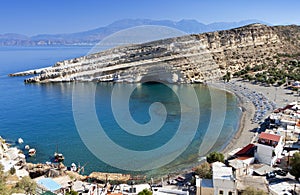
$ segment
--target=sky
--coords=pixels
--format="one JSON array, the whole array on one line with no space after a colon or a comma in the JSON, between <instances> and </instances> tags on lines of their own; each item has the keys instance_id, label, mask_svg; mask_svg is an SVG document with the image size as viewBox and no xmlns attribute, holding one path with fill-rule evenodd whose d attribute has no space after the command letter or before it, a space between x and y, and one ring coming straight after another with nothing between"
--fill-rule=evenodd
<instances>
[{"instance_id":1,"label":"sky","mask_svg":"<svg viewBox=\"0 0 300 195\"><path fill-rule=\"evenodd\" d=\"M164 19L178 21L182 19L193 19L206 24L214 22L235 22L250 19L258 19L275 25L282 24L296 24L300 25L300 0L204 0L110 0L0 0L0 34L9 33L16 33L28 35L65 33L78 32L92 29L107 25L115 21L122 19L149 19L160 20Z\"/></svg>"}]
</instances>

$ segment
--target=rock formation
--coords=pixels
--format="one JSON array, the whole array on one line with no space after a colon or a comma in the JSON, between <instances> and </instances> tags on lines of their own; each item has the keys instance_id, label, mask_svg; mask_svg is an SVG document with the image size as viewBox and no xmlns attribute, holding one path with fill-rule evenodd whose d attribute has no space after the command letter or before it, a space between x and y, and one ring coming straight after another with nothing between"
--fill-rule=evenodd
<instances>
[{"instance_id":1,"label":"rock formation","mask_svg":"<svg viewBox=\"0 0 300 195\"><path fill-rule=\"evenodd\" d=\"M260 24L254 24L234 29L200 34L194 34L181 37L167 39L141 44L117 47L109 50L69 60L58 62L51 67L12 74L9 76L20 76L24 75L37 74L36 76L25 80L25 82L59 82L82 81L104 81L127 82L162 81L173 83L183 83L204 82L208 80L219 78L227 72L235 72L243 68L248 65L251 67L257 64L274 64L278 59L278 54L289 54L294 55L300 53L300 26L277 26L273 27Z\"/></svg>"}]
</instances>

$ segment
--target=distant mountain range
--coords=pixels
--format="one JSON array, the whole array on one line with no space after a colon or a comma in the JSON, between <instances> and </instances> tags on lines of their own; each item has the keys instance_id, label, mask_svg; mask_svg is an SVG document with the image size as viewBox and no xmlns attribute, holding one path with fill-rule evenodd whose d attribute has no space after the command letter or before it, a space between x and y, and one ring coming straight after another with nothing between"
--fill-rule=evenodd
<instances>
[{"instance_id":1,"label":"distant mountain range","mask_svg":"<svg viewBox=\"0 0 300 195\"><path fill-rule=\"evenodd\" d=\"M12 33L4 34L0 34L0 46L28 46L51 45L93 45L97 43L107 36L124 29L144 25L157 25L169 27L174 28L180 30L189 34L198 33L208 32L221 30L225 30L242 26L254 23L258 23L271 25L263 21L257 20L245 20L238 22L219 22L208 24L204 24L199 22L195 20L181 20L177 22L169 20L161 20L139 19L124 19L112 23L106 26L86 31L74 33L62 34L42 34L30 37L25 35Z\"/></svg>"}]
</instances>

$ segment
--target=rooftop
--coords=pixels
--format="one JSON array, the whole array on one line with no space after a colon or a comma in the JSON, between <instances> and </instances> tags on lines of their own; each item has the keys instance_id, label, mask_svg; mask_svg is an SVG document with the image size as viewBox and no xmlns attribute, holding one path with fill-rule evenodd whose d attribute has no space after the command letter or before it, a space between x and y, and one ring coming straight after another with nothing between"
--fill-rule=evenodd
<instances>
[{"instance_id":1,"label":"rooftop","mask_svg":"<svg viewBox=\"0 0 300 195\"><path fill-rule=\"evenodd\" d=\"M281 137L281 136L273 134L269 134L269 133L262 132L259 137L261 139L269 140L279 142Z\"/></svg>"},{"instance_id":2,"label":"rooftop","mask_svg":"<svg viewBox=\"0 0 300 195\"><path fill-rule=\"evenodd\" d=\"M219 162L215 162L212 164L213 174L213 179L231 180L233 180L234 176L233 178L232 168L231 167L227 167L224 163Z\"/></svg>"},{"instance_id":3,"label":"rooftop","mask_svg":"<svg viewBox=\"0 0 300 195\"><path fill-rule=\"evenodd\" d=\"M241 190L245 190L246 188L250 186L250 187L254 187L255 189L259 189L264 191L268 193L267 182L265 177L257 176L247 175L245 176L239 177L238 175L237 180L237 189Z\"/></svg>"},{"instance_id":4,"label":"rooftop","mask_svg":"<svg viewBox=\"0 0 300 195\"><path fill-rule=\"evenodd\" d=\"M245 167L244 163L240 160L236 159L231 160L229 162L229 166L233 167L235 169L239 169Z\"/></svg>"},{"instance_id":5,"label":"rooftop","mask_svg":"<svg viewBox=\"0 0 300 195\"><path fill-rule=\"evenodd\" d=\"M293 180L286 179L281 181L279 180L273 183L270 183L269 186L271 192L275 194L292 194L292 190L296 189L297 194L298 193L300 192L299 187L300 189L300 184Z\"/></svg>"},{"instance_id":6,"label":"rooftop","mask_svg":"<svg viewBox=\"0 0 300 195\"><path fill-rule=\"evenodd\" d=\"M255 146L254 144L249 144L234 154L237 156L241 156L250 154L253 149Z\"/></svg>"}]
</instances>

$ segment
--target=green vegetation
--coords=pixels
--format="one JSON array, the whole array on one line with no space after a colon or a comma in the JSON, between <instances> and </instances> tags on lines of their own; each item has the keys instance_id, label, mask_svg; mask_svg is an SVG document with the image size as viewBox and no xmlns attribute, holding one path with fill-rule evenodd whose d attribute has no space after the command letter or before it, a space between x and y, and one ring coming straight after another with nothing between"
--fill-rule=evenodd
<instances>
[{"instance_id":1,"label":"green vegetation","mask_svg":"<svg viewBox=\"0 0 300 195\"><path fill-rule=\"evenodd\" d=\"M265 191L255 189L251 187L247 187L242 193L242 195L266 195L269 193L263 192Z\"/></svg>"},{"instance_id":2,"label":"green vegetation","mask_svg":"<svg viewBox=\"0 0 300 195\"><path fill-rule=\"evenodd\" d=\"M6 195L10 194L9 188L7 187L6 182L6 176L3 171L3 167L1 163L0 165L0 194L2 195Z\"/></svg>"},{"instance_id":3,"label":"green vegetation","mask_svg":"<svg viewBox=\"0 0 300 195\"><path fill-rule=\"evenodd\" d=\"M227 72L223 77L224 82L229 82L231 78L231 73L229 72Z\"/></svg>"},{"instance_id":4,"label":"green vegetation","mask_svg":"<svg viewBox=\"0 0 300 195\"><path fill-rule=\"evenodd\" d=\"M152 195L152 192L150 190L146 189L144 189L144 190L138 193L138 195Z\"/></svg>"},{"instance_id":5,"label":"green vegetation","mask_svg":"<svg viewBox=\"0 0 300 195\"><path fill-rule=\"evenodd\" d=\"M195 172L198 176L199 175L200 178L211 179L212 177L212 172L210 164L207 162L204 163L196 167Z\"/></svg>"},{"instance_id":6,"label":"green vegetation","mask_svg":"<svg viewBox=\"0 0 300 195\"><path fill-rule=\"evenodd\" d=\"M37 186L37 185L31 178L26 176L27 177L23 177L16 185L16 188L26 193L27 194L35 194Z\"/></svg>"},{"instance_id":7,"label":"green vegetation","mask_svg":"<svg viewBox=\"0 0 300 195\"><path fill-rule=\"evenodd\" d=\"M280 53L276 55L279 57L284 57L291 58L295 58L300 56L300 53L290 54L284 53Z\"/></svg>"},{"instance_id":8,"label":"green vegetation","mask_svg":"<svg viewBox=\"0 0 300 195\"><path fill-rule=\"evenodd\" d=\"M277 65L273 64L275 65L268 66L264 64L256 65L254 67L250 68L250 66L247 66L243 69L233 74L234 77L240 77L244 79L245 80L253 81L266 84L273 85L277 84L279 86L285 84L287 80L285 79L296 81L300 80L300 61L294 60L290 60L287 64L279 65L281 63L279 59L277 60L278 64Z\"/></svg>"},{"instance_id":9,"label":"green vegetation","mask_svg":"<svg viewBox=\"0 0 300 195\"><path fill-rule=\"evenodd\" d=\"M292 168L291 168L290 172L294 177L295 175L295 179L299 181L300 175L300 153L298 152L294 154L292 159L291 160L291 164Z\"/></svg>"},{"instance_id":10,"label":"green vegetation","mask_svg":"<svg viewBox=\"0 0 300 195\"><path fill-rule=\"evenodd\" d=\"M2 164L0 164L0 194L3 195L9 195L13 193L24 193L29 195L34 194L35 194L37 186L37 184L29 177L24 177L14 186L10 185L9 187L6 183L9 177L10 177L9 174L13 175L14 173L15 175L15 168L11 168L9 172L10 173L4 173Z\"/></svg>"},{"instance_id":11,"label":"green vegetation","mask_svg":"<svg viewBox=\"0 0 300 195\"><path fill-rule=\"evenodd\" d=\"M216 152L211 152L206 158L207 162L209 163L218 162L216 161L220 162L224 162L224 155L222 153Z\"/></svg>"},{"instance_id":12,"label":"green vegetation","mask_svg":"<svg viewBox=\"0 0 300 195\"><path fill-rule=\"evenodd\" d=\"M71 190L71 191L66 193L65 195L78 195L78 192Z\"/></svg>"}]
</instances>

